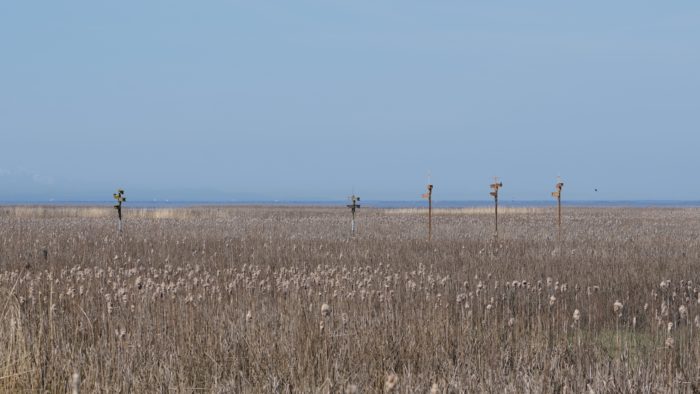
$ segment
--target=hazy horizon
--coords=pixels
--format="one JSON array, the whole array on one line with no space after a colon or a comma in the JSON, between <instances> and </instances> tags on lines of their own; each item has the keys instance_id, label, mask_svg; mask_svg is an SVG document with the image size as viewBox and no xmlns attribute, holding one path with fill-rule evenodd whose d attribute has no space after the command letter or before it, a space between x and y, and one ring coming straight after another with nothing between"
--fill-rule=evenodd
<instances>
[{"instance_id":1,"label":"hazy horizon","mask_svg":"<svg viewBox=\"0 0 700 394\"><path fill-rule=\"evenodd\" d=\"M6 2L0 5L0 142L0 201L68 201L107 200L118 187L134 200L341 200L354 192L369 200L417 200L431 175L437 200L487 200L493 175L501 176L503 200L547 200L560 174L566 199L591 201L638 200L700 200L700 184L694 181L700 162L696 150L700 143L698 111L700 84L700 4L688 0L661 4L637 1L569 3L533 2L435 2L303 1L279 4L215 1L197 4L183 1L102 3L83 0L69 3Z\"/></svg>"}]
</instances>

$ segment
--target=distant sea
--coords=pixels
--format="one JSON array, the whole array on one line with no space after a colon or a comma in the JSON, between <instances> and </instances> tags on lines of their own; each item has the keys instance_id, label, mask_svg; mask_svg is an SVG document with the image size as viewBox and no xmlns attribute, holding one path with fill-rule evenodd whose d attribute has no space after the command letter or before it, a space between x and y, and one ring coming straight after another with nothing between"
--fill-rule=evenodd
<instances>
[{"instance_id":1,"label":"distant sea","mask_svg":"<svg viewBox=\"0 0 700 394\"><path fill-rule=\"evenodd\" d=\"M274 201L267 200L263 201L127 201L124 206L135 208L170 208L204 206L321 206L325 207L340 206L345 206L348 201L302 201L284 200ZM669 208L700 207L700 201L646 200L620 200L610 201L594 200L588 201L580 200L563 201L563 205L578 207L660 207ZM0 201L0 206L11 206L16 205L35 206L113 206L113 201ZM426 200L403 201L392 201L369 200L360 202L363 207L372 208L425 208L427 204ZM433 201L433 208L460 208L493 206L493 200L475 201L439 201ZM544 207L555 206L556 202L552 200L534 200L530 201L504 200L499 201L499 205L510 207Z\"/></svg>"}]
</instances>

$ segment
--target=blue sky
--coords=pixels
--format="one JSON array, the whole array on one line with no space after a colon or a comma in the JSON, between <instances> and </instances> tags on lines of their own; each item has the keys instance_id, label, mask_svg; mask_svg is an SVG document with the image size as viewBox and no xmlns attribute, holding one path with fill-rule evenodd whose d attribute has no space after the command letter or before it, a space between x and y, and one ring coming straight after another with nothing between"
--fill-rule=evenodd
<instances>
[{"instance_id":1,"label":"blue sky","mask_svg":"<svg viewBox=\"0 0 700 394\"><path fill-rule=\"evenodd\" d=\"M696 182L700 137L700 2L604 1L572 2L538 1L271 1L167 1L57 2L18 1L0 3L0 200L80 200L109 199L114 188L123 187L132 199L331 199L342 199L354 190L367 199L413 200L421 196L430 170L437 199L487 199L492 176L499 175L504 183L502 198L518 200L548 199L559 174L566 183L564 195L571 199L700 199L700 182Z\"/></svg>"}]
</instances>

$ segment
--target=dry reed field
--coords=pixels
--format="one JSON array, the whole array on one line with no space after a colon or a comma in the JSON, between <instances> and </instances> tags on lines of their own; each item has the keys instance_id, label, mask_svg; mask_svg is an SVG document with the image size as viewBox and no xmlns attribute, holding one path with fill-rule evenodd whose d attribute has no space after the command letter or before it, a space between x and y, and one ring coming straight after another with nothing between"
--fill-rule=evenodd
<instances>
[{"instance_id":1,"label":"dry reed field","mask_svg":"<svg viewBox=\"0 0 700 394\"><path fill-rule=\"evenodd\" d=\"M492 242L492 217L478 210L437 211L432 243L426 242L426 212L362 209L358 215L358 234L352 239L347 208L207 207L158 210L125 209L124 234L117 235L114 209L93 207L0 207L0 392L69 392L78 384L81 392L210 392L221 393L278 392L331 393L478 392L519 393L700 392L700 209L566 208L563 240L557 242L554 208L502 210L499 243Z\"/></svg>"}]
</instances>

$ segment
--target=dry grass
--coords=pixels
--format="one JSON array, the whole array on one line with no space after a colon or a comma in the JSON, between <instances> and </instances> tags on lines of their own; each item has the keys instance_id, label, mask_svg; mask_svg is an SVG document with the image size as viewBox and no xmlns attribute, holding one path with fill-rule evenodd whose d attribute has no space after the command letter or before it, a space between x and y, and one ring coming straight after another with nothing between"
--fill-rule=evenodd
<instances>
[{"instance_id":1,"label":"dry grass","mask_svg":"<svg viewBox=\"0 0 700 394\"><path fill-rule=\"evenodd\" d=\"M447 208L433 208L432 213L437 216L456 215L483 215L494 216L494 206L484 206L482 207ZM551 208L537 207L517 207L499 206L499 215L514 215L537 214L543 214L551 212ZM388 215L427 215L427 208L396 208L392 209L386 209L385 212Z\"/></svg>"},{"instance_id":2,"label":"dry grass","mask_svg":"<svg viewBox=\"0 0 700 394\"><path fill-rule=\"evenodd\" d=\"M350 240L349 212L332 208L189 208L165 210L126 210L125 234L118 236L111 208L0 207L0 392L69 392L74 372L79 372L82 391L161 392L384 392L697 392L700 388L700 298L700 209L566 209L564 245L557 245L552 209L503 216L500 245L492 244L491 216L474 213L437 216L432 243L426 243L424 216L363 209L358 216L359 235Z\"/></svg>"}]
</instances>

